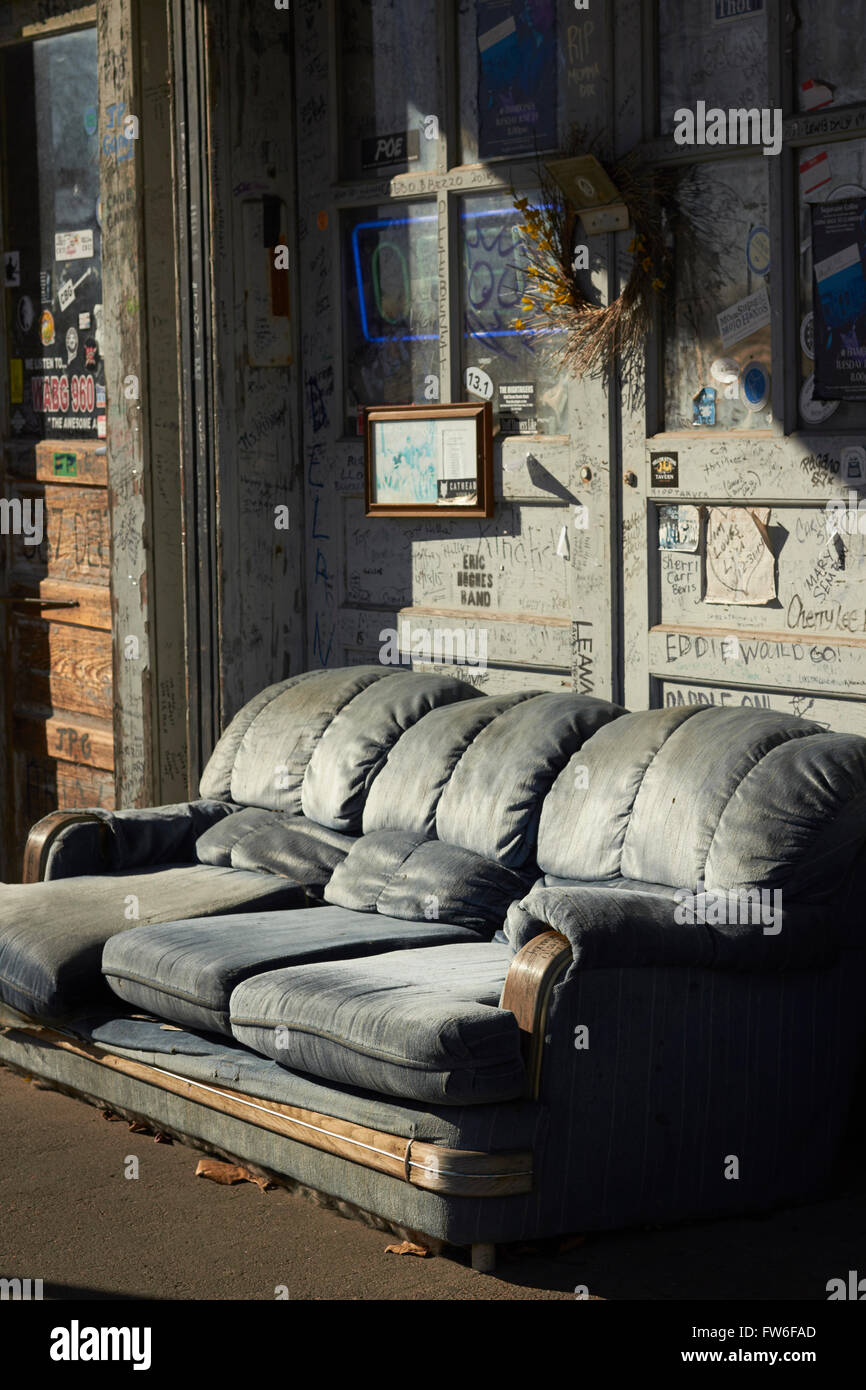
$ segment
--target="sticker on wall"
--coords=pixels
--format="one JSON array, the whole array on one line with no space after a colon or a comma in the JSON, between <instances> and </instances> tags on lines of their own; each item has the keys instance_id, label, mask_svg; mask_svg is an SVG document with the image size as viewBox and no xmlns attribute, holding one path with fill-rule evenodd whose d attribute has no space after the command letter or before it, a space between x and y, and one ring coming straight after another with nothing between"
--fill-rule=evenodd
<instances>
[{"instance_id":1,"label":"sticker on wall","mask_svg":"<svg viewBox=\"0 0 866 1390\"><path fill-rule=\"evenodd\" d=\"M679 504L662 506L658 510L659 532L659 549L695 553L699 548L701 525L701 514L699 506Z\"/></svg>"},{"instance_id":2,"label":"sticker on wall","mask_svg":"<svg viewBox=\"0 0 866 1390\"><path fill-rule=\"evenodd\" d=\"M762 286L758 291L716 315L722 346L726 349L769 325L771 317L769 297L766 286Z\"/></svg>"},{"instance_id":3,"label":"sticker on wall","mask_svg":"<svg viewBox=\"0 0 866 1390\"><path fill-rule=\"evenodd\" d=\"M751 360L743 369L741 381L741 392L748 409L752 412L762 412L768 404L770 393L770 375L765 366L759 361Z\"/></svg>"},{"instance_id":4,"label":"sticker on wall","mask_svg":"<svg viewBox=\"0 0 866 1390\"><path fill-rule=\"evenodd\" d=\"M91 338L87 338L84 343L84 366L87 371L96 371L98 367L98 348L95 339Z\"/></svg>"},{"instance_id":5,"label":"sticker on wall","mask_svg":"<svg viewBox=\"0 0 866 1390\"><path fill-rule=\"evenodd\" d=\"M804 317L801 323L800 330L800 342L803 354L813 361L815 356L814 341L814 315L813 311L809 311Z\"/></svg>"},{"instance_id":6,"label":"sticker on wall","mask_svg":"<svg viewBox=\"0 0 866 1390\"><path fill-rule=\"evenodd\" d=\"M16 288L20 286L20 253L17 249L3 252L4 284L6 288Z\"/></svg>"},{"instance_id":7,"label":"sticker on wall","mask_svg":"<svg viewBox=\"0 0 866 1390\"><path fill-rule=\"evenodd\" d=\"M851 484L861 484L866 482L866 450L861 446L848 446L841 451L841 459L840 463L841 481Z\"/></svg>"},{"instance_id":8,"label":"sticker on wall","mask_svg":"<svg viewBox=\"0 0 866 1390\"><path fill-rule=\"evenodd\" d=\"M801 198L807 199L831 181L831 171L828 153L824 151L817 155L801 162L799 166Z\"/></svg>"},{"instance_id":9,"label":"sticker on wall","mask_svg":"<svg viewBox=\"0 0 866 1390\"><path fill-rule=\"evenodd\" d=\"M775 560L767 529L771 509L762 508L710 506L708 510L705 562L706 584L704 599L706 603L764 604L776 599Z\"/></svg>"},{"instance_id":10,"label":"sticker on wall","mask_svg":"<svg viewBox=\"0 0 866 1390\"><path fill-rule=\"evenodd\" d=\"M420 154L420 137L418 129L364 138L361 142L361 163L363 169L372 169L417 160Z\"/></svg>"},{"instance_id":11,"label":"sticker on wall","mask_svg":"<svg viewBox=\"0 0 866 1390\"><path fill-rule=\"evenodd\" d=\"M9 363L10 393L10 403L14 405L23 403L23 360L19 358L10 358Z\"/></svg>"},{"instance_id":12,"label":"sticker on wall","mask_svg":"<svg viewBox=\"0 0 866 1390\"><path fill-rule=\"evenodd\" d=\"M60 284L58 290L58 305L61 312L64 312L75 299L75 286L73 282L67 279Z\"/></svg>"},{"instance_id":13,"label":"sticker on wall","mask_svg":"<svg viewBox=\"0 0 866 1390\"><path fill-rule=\"evenodd\" d=\"M50 304L52 299L52 293L51 289L52 281L52 272L49 270L40 270L40 302L43 304Z\"/></svg>"},{"instance_id":14,"label":"sticker on wall","mask_svg":"<svg viewBox=\"0 0 866 1390\"><path fill-rule=\"evenodd\" d=\"M832 103L834 98L834 89L824 83L811 79L807 79L800 84L800 111L807 112L817 110Z\"/></svg>"},{"instance_id":15,"label":"sticker on wall","mask_svg":"<svg viewBox=\"0 0 866 1390\"><path fill-rule=\"evenodd\" d=\"M54 317L50 310L46 310L42 312L40 320L40 338L43 346L50 346L54 344L55 340L55 328Z\"/></svg>"},{"instance_id":16,"label":"sticker on wall","mask_svg":"<svg viewBox=\"0 0 866 1390\"><path fill-rule=\"evenodd\" d=\"M78 328L82 331L89 330L91 326L91 316L89 312L81 312L78 316Z\"/></svg>"},{"instance_id":17,"label":"sticker on wall","mask_svg":"<svg viewBox=\"0 0 866 1390\"><path fill-rule=\"evenodd\" d=\"M764 0L713 0L713 23L719 24L737 20L747 19L761 14L764 9Z\"/></svg>"},{"instance_id":18,"label":"sticker on wall","mask_svg":"<svg viewBox=\"0 0 866 1390\"><path fill-rule=\"evenodd\" d=\"M536 390L535 383L517 382L515 383L500 383L498 387L498 417L500 434L533 434L537 432L536 400Z\"/></svg>"},{"instance_id":19,"label":"sticker on wall","mask_svg":"<svg viewBox=\"0 0 866 1390\"><path fill-rule=\"evenodd\" d=\"M65 343L67 354L67 365L70 364L77 354L79 342L78 333L75 327L69 327L66 333L65 339Z\"/></svg>"},{"instance_id":20,"label":"sticker on wall","mask_svg":"<svg viewBox=\"0 0 866 1390\"><path fill-rule=\"evenodd\" d=\"M86 133L90 135L96 132L98 124L98 114L96 106L88 106L84 111L82 117L83 126Z\"/></svg>"},{"instance_id":21,"label":"sticker on wall","mask_svg":"<svg viewBox=\"0 0 866 1390\"><path fill-rule=\"evenodd\" d=\"M740 370L739 364L735 359L728 357L721 357L714 360L710 366L710 374L715 381L726 385L738 381Z\"/></svg>"},{"instance_id":22,"label":"sticker on wall","mask_svg":"<svg viewBox=\"0 0 866 1390\"><path fill-rule=\"evenodd\" d=\"M328 212L324 210L320 210L317 215L316 221L318 229L322 231L326 230L329 224L329 217Z\"/></svg>"},{"instance_id":23,"label":"sticker on wall","mask_svg":"<svg viewBox=\"0 0 866 1390\"><path fill-rule=\"evenodd\" d=\"M107 436L106 416L103 414L97 416L97 438L106 438Z\"/></svg>"},{"instance_id":24,"label":"sticker on wall","mask_svg":"<svg viewBox=\"0 0 866 1390\"><path fill-rule=\"evenodd\" d=\"M106 407L106 389L104 384L97 384L96 389L96 397L95 401L97 409Z\"/></svg>"},{"instance_id":25,"label":"sticker on wall","mask_svg":"<svg viewBox=\"0 0 866 1390\"><path fill-rule=\"evenodd\" d=\"M36 313L32 300L29 295L24 295L19 298L16 310L16 317L18 325L22 333L29 333L33 326L35 321Z\"/></svg>"},{"instance_id":26,"label":"sticker on wall","mask_svg":"<svg viewBox=\"0 0 866 1390\"><path fill-rule=\"evenodd\" d=\"M93 234L92 230L85 229L76 231L55 233L55 260L61 262L79 259L91 259L94 253Z\"/></svg>"},{"instance_id":27,"label":"sticker on wall","mask_svg":"<svg viewBox=\"0 0 866 1390\"><path fill-rule=\"evenodd\" d=\"M824 422L832 416L842 403L838 400L831 400L823 401L815 400L813 396L814 384L814 373L808 377L801 390L799 400L800 415L806 422L815 424Z\"/></svg>"},{"instance_id":28,"label":"sticker on wall","mask_svg":"<svg viewBox=\"0 0 866 1390\"><path fill-rule=\"evenodd\" d=\"M678 453L668 452L670 453L651 453L650 461L651 488L678 488L679 484L678 475Z\"/></svg>"},{"instance_id":29,"label":"sticker on wall","mask_svg":"<svg viewBox=\"0 0 866 1390\"><path fill-rule=\"evenodd\" d=\"M59 477L77 477L77 456L75 452L56 452L52 454L52 476Z\"/></svg>"},{"instance_id":30,"label":"sticker on wall","mask_svg":"<svg viewBox=\"0 0 866 1390\"><path fill-rule=\"evenodd\" d=\"M485 400L491 399L493 394L493 382L487 373L475 367L468 367L465 373L465 385L468 393Z\"/></svg>"},{"instance_id":31,"label":"sticker on wall","mask_svg":"<svg viewBox=\"0 0 866 1390\"><path fill-rule=\"evenodd\" d=\"M714 387L702 387L693 397L693 413L692 426L714 426L716 422L716 401L717 393Z\"/></svg>"},{"instance_id":32,"label":"sticker on wall","mask_svg":"<svg viewBox=\"0 0 866 1390\"><path fill-rule=\"evenodd\" d=\"M769 229L761 224L750 231L747 244L747 262L750 270L756 275L765 276L769 273L771 261L771 249Z\"/></svg>"}]
</instances>

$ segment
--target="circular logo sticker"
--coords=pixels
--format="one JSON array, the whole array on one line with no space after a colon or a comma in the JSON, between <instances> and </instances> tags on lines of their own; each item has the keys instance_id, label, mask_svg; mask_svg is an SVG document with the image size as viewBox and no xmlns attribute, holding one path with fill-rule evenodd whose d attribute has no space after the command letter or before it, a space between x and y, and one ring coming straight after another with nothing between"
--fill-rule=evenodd
<instances>
[{"instance_id":1,"label":"circular logo sticker","mask_svg":"<svg viewBox=\"0 0 866 1390\"><path fill-rule=\"evenodd\" d=\"M475 367L469 367L465 373L465 383L467 391L471 394L486 400L491 399L493 394L493 382L487 373Z\"/></svg>"},{"instance_id":2,"label":"circular logo sticker","mask_svg":"<svg viewBox=\"0 0 866 1390\"><path fill-rule=\"evenodd\" d=\"M760 276L764 276L769 273L771 256L770 241L770 234L768 228L762 225L752 229L749 235L747 246L747 261L751 271Z\"/></svg>"},{"instance_id":3,"label":"circular logo sticker","mask_svg":"<svg viewBox=\"0 0 866 1390\"><path fill-rule=\"evenodd\" d=\"M763 411L768 403L770 391L770 379L769 374L763 364L753 359L744 367L742 375L742 395L750 411L755 412Z\"/></svg>"},{"instance_id":4,"label":"circular logo sticker","mask_svg":"<svg viewBox=\"0 0 866 1390\"><path fill-rule=\"evenodd\" d=\"M800 330L800 340L802 351L810 360L814 360L815 356L814 345L814 313L810 310L804 317L801 323Z\"/></svg>"},{"instance_id":5,"label":"circular logo sticker","mask_svg":"<svg viewBox=\"0 0 866 1390\"><path fill-rule=\"evenodd\" d=\"M91 134L95 133L98 123L98 115L96 106L88 106L83 113L83 125L87 134Z\"/></svg>"},{"instance_id":6,"label":"circular logo sticker","mask_svg":"<svg viewBox=\"0 0 866 1390\"><path fill-rule=\"evenodd\" d=\"M25 295L19 299L17 307L16 316L19 327L23 333L27 333L32 329L35 319L35 311L32 300L29 296Z\"/></svg>"},{"instance_id":7,"label":"circular logo sticker","mask_svg":"<svg viewBox=\"0 0 866 1390\"><path fill-rule=\"evenodd\" d=\"M66 334L65 340L68 362L72 361L76 355L78 350L78 333L75 327L69 327Z\"/></svg>"},{"instance_id":8,"label":"circular logo sticker","mask_svg":"<svg viewBox=\"0 0 866 1390\"><path fill-rule=\"evenodd\" d=\"M840 400L823 401L813 399L814 381L814 373L808 377L801 390L799 402L800 413L804 420L810 423L822 423L832 416L839 407Z\"/></svg>"},{"instance_id":9,"label":"circular logo sticker","mask_svg":"<svg viewBox=\"0 0 866 1390\"><path fill-rule=\"evenodd\" d=\"M54 344L55 340L55 328L54 317L50 310L46 310L41 314L40 323L40 336L43 346L50 346Z\"/></svg>"}]
</instances>

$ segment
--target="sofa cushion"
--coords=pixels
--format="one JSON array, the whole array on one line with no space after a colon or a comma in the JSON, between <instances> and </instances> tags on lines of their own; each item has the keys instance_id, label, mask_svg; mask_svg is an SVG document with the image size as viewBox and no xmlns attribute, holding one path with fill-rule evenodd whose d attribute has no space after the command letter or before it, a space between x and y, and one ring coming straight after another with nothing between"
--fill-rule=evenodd
<instances>
[{"instance_id":1,"label":"sofa cushion","mask_svg":"<svg viewBox=\"0 0 866 1390\"><path fill-rule=\"evenodd\" d=\"M470 851L405 831L379 831L359 838L323 890L326 901L348 908L411 920L424 919L459 924L489 938L502 923L509 904L525 893L535 875L507 868Z\"/></svg>"},{"instance_id":2,"label":"sofa cushion","mask_svg":"<svg viewBox=\"0 0 866 1390\"><path fill-rule=\"evenodd\" d=\"M866 741L851 735L825 734L819 725L780 712L747 708L693 707L631 713L589 739L557 779L542 809L537 860L545 875L604 882L620 877L691 889L770 885L815 893L821 876L825 890L835 874L845 870L864 837L859 831L866 784ZM822 865L803 866L820 843Z\"/></svg>"},{"instance_id":3,"label":"sofa cushion","mask_svg":"<svg viewBox=\"0 0 866 1390\"><path fill-rule=\"evenodd\" d=\"M233 988L250 976L283 967L355 957L416 946L476 939L471 931L430 921L410 922L327 906L282 912L249 912L239 916L179 921L145 927L110 939L103 950L102 971L113 992L125 1001L176 1023L230 1035L228 1005Z\"/></svg>"},{"instance_id":4,"label":"sofa cushion","mask_svg":"<svg viewBox=\"0 0 866 1390\"><path fill-rule=\"evenodd\" d=\"M254 976L235 988L230 1003L232 1032L239 1041L288 1068L387 1095L442 1104L460 1105L507 1100L521 1096L525 1082L518 1026L513 1014L498 1005L512 953L508 945L477 943L409 950L322 965L304 965Z\"/></svg>"},{"instance_id":5,"label":"sofa cushion","mask_svg":"<svg viewBox=\"0 0 866 1390\"><path fill-rule=\"evenodd\" d=\"M249 908L287 908L304 904L303 890L287 880L271 875L204 865L186 865L128 874L107 874L23 885L0 885L0 999L29 1016L52 1018L113 999L101 973L102 948L110 937L148 923L245 911Z\"/></svg>"},{"instance_id":6,"label":"sofa cushion","mask_svg":"<svg viewBox=\"0 0 866 1390\"><path fill-rule=\"evenodd\" d=\"M413 722L438 705L481 698L477 689L452 677L383 666L361 665L304 673L269 688L240 710L221 738L201 778L202 796L230 798L236 804L300 814L339 831L360 831L364 797L394 741ZM319 745L328 735L325 750L318 755Z\"/></svg>"},{"instance_id":7,"label":"sofa cushion","mask_svg":"<svg viewBox=\"0 0 866 1390\"><path fill-rule=\"evenodd\" d=\"M302 816L249 807L236 812L208 830L196 843L196 852L199 862L224 865L280 874L304 885L309 891L319 894L336 867L356 842L356 837L344 835L308 820Z\"/></svg>"}]
</instances>

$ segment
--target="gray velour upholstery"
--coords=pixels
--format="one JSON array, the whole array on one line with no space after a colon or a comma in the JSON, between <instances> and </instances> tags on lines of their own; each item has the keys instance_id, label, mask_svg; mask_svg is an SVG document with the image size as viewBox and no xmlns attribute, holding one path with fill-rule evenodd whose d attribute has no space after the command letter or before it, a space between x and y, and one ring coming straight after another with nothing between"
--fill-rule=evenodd
<instances>
[{"instance_id":1,"label":"gray velour upholstery","mask_svg":"<svg viewBox=\"0 0 866 1390\"><path fill-rule=\"evenodd\" d=\"M287 679L256 697L237 714L216 747L201 779L201 796L229 798L237 804L300 814L338 831L360 832L364 794L400 734L430 709L457 701L481 698L477 690L456 678L369 665L322 670Z\"/></svg>"},{"instance_id":2,"label":"gray velour upholstery","mask_svg":"<svg viewBox=\"0 0 866 1390\"><path fill-rule=\"evenodd\" d=\"M54 879L150 867L159 864L175 864L193 861L197 840L231 813L234 808L225 802L204 799L190 802L134 810L108 811L98 808L88 808L86 814L97 819L71 822L62 829L52 842L47 855L44 878Z\"/></svg>"},{"instance_id":3,"label":"gray velour upholstery","mask_svg":"<svg viewBox=\"0 0 866 1390\"><path fill-rule=\"evenodd\" d=\"M240 916L179 921L142 927L108 940L102 954L102 971L112 991L126 1002L178 1024L230 1035L228 1008L231 991L246 978L282 967L358 957L393 950L478 939L472 931L435 922L400 920L324 906L291 911L246 912Z\"/></svg>"},{"instance_id":4,"label":"gray velour upholstery","mask_svg":"<svg viewBox=\"0 0 866 1390\"><path fill-rule=\"evenodd\" d=\"M592 736L559 776L542 808L537 860L545 875L601 882L621 877L697 890L702 886L723 889L762 885L782 888L806 901L834 890L834 875L843 872L864 837L866 801L866 741L851 735L829 734L813 723L767 709L691 707L629 714Z\"/></svg>"},{"instance_id":5,"label":"gray velour upholstery","mask_svg":"<svg viewBox=\"0 0 866 1390\"><path fill-rule=\"evenodd\" d=\"M319 892L355 842L355 837L346 836L298 816L249 806L224 819L201 836L196 844L196 855L200 862L250 869L283 875Z\"/></svg>"},{"instance_id":6,"label":"gray velour upholstery","mask_svg":"<svg viewBox=\"0 0 866 1390\"><path fill-rule=\"evenodd\" d=\"M245 911L252 908L286 908L304 905L303 890L286 880L272 875L201 865L186 865L131 874L111 874L26 885L0 885L0 999L29 1016L54 1018L112 999L100 971L103 945L115 934L141 928L141 924Z\"/></svg>"},{"instance_id":7,"label":"gray velour upholstery","mask_svg":"<svg viewBox=\"0 0 866 1390\"><path fill-rule=\"evenodd\" d=\"M424 948L320 965L304 965L255 976L236 987L230 1001L232 1033L240 1041L289 1068L380 1093L437 1104L470 1104L519 1098L526 1083L515 1016L497 1006L512 953L507 945L480 943Z\"/></svg>"}]
</instances>

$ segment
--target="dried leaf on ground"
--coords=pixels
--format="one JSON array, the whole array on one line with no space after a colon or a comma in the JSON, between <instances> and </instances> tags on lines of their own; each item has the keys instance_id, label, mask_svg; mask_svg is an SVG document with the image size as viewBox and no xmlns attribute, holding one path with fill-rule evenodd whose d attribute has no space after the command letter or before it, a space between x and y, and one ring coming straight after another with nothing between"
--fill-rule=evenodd
<instances>
[{"instance_id":1,"label":"dried leaf on ground","mask_svg":"<svg viewBox=\"0 0 866 1390\"><path fill-rule=\"evenodd\" d=\"M241 1182L248 1181L259 1187L262 1192L269 1191L271 1184L267 1178L253 1174L250 1170L239 1165L234 1165L211 1159L200 1159L195 1170L195 1176L200 1176L222 1185L231 1185Z\"/></svg>"},{"instance_id":2,"label":"dried leaf on ground","mask_svg":"<svg viewBox=\"0 0 866 1390\"><path fill-rule=\"evenodd\" d=\"M164 1144L173 1144L173 1138L169 1135L159 1130L154 1136L154 1142Z\"/></svg>"},{"instance_id":3,"label":"dried leaf on ground","mask_svg":"<svg viewBox=\"0 0 866 1390\"><path fill-rule=\"evenodd\" d=\"M412 1255L420 1257L426 1257L430 1255L430 1250L425 1246L404 1240L400 1245L393 1244L386 1247L385 1253L393 1253L399 1255Z\"/></svg>"},{"instance_id":4,"label":"dried leaf on ground","mask_svg":"<svg viewBox=\"0 0 866 1390\"><path fill-rule=\"evenodd\" d=\"M130 1120L128 1126L130 1132L135 1133L149 1134L152 1132L150 1126L144 1122L139 1120Z\"/></svg>"}]
</instances>

